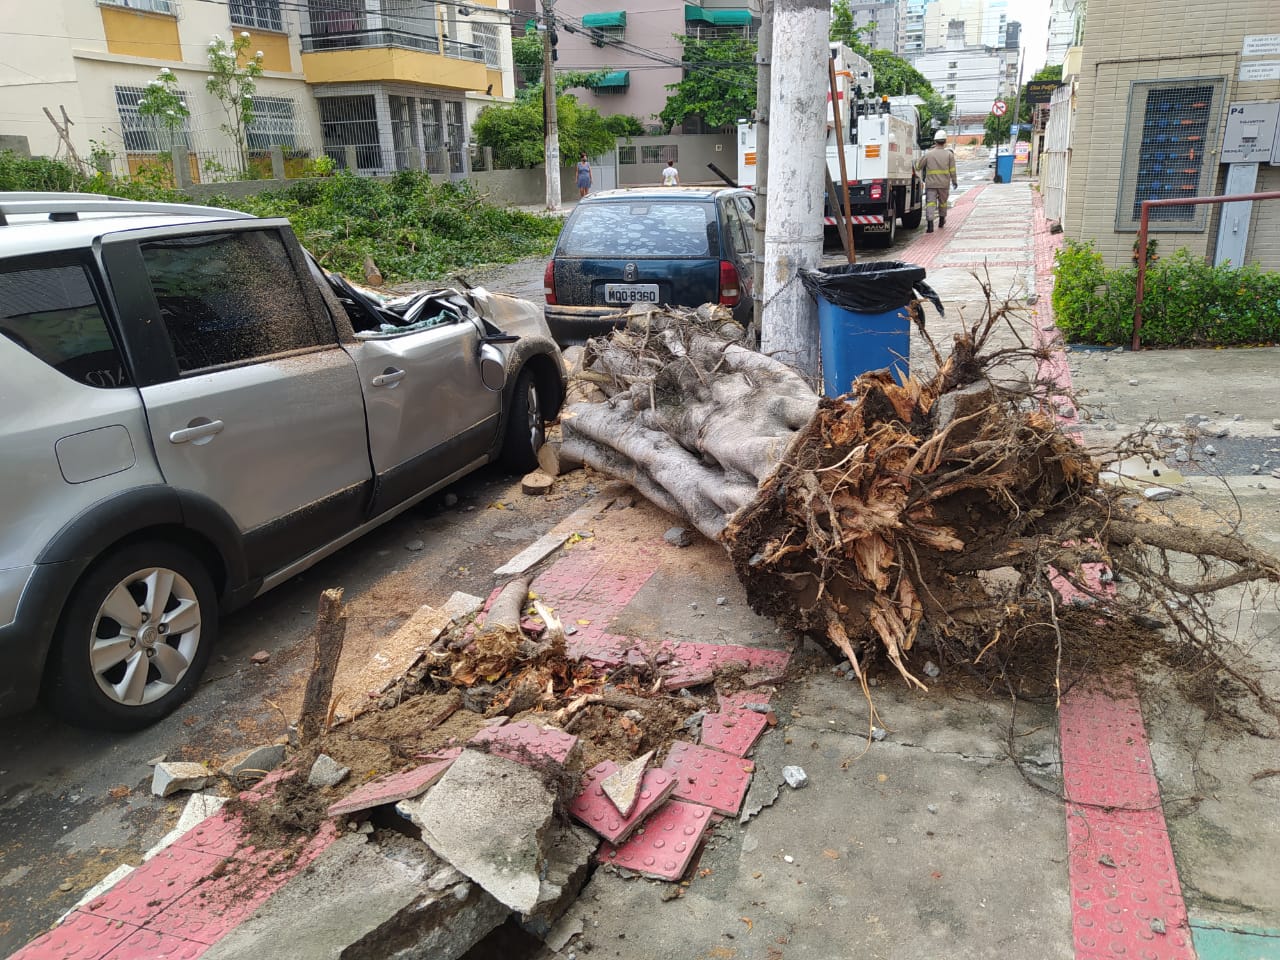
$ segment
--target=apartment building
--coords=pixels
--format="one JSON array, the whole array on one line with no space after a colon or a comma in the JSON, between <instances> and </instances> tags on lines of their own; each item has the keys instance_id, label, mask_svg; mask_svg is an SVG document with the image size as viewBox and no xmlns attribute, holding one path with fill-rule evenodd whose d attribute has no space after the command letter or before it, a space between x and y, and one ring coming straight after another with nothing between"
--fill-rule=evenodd
<instances>
[{"instance_id":1,"label":"apartment building","mask_svg":"<svg viewBox=\"0 0 1280 960\"><path fill-rule=\"evenodd\" d=\"M1280 101L1280 18L1273 0L1243 0L1223 6L1188 0L1090 0L1075 102L1063 226L1068 238L1091 240L1112 267L1130 263L1143 200L1280 190L1280 157L1274 138ZM1231 211L1204 205L1155 208L1149 228L1163 255L1184 247L1196 255L1280 269L1280 202L1239 204Z\"/></svg>"},{"instance_id":2,"label":"apartment building","mask_svg":"<svg viewBox=\"0 0 1280 960\"><path fill-rule=\"evenodd\" d=\"M1087 0L1051 0L1046 49L1046 65L1056 65L1064 62L1068 50L1080 44L1083 34L1083 26Z\"/></svg>"},{"instance_id":3,"label":"apartment building","mask_svg":"<svg viewBox=\"0 0 1280 960\"><path fill-rule=\"evenodd\" d=\"M572 92L585 104L604 114L630 114L656 130L658 117L670 94L668 87L683 79L681 35L705 39L736 37L755 39L760 19L759 0L754 0L755 6L715 0L709 2L672 4L669 0L630 0L625 6L596 0L560 0L554 9L559 23L556 71L606 71L592 89L576 89ZM685 132L701 133L696 124L687 124Z\"/></svg>"},{"instance_id":4,"label":"apartment building","mask_svg":"<svg viewBox=\"0 0 1280 960\"><path fill-rule=\"evenodd\" d=\"M855 26L865 31L862 36L866 43L873 49L895 50L899 33L900 0L851 0L850 8Z\"/></svg>"},{"instance_id":5,"label":"apartment building","mask_svg":"<svg viewBox=\"0 0 1280 960\"><path fill-rule=\"evenodd\" d=\"M281 147L292 173L320 154L371 173L411 167L458 173L466 170L469 122L482 106L514 95L507 0L441 4L411 0L47 0L11 5L0 41L0 136L39 155L67 154L68 148L42 110L70 118L69 138L78 155L121 172L137 173L175 146L188 150L193 180L208 181L243 175L243 167L268 164L271 147ZM250 52L262 54L263 76L258 79L244 157L222 127L227 121L221 105L205 88L210 40L244 33L250 35ZM138 111L146 88L162 69L172 72L190 115L174 135Z\"/></svg>"}]
</instances>

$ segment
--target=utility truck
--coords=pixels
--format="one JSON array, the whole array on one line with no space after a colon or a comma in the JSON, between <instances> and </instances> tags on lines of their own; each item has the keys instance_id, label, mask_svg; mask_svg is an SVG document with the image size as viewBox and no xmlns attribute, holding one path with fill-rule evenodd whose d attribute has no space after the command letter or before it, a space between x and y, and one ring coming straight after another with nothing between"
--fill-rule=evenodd
<instances>
[{"instance_id":1,"label":"utility truck","mask_svg":"<svg viewBox=\"0 0 1280 960\"><path fill-rule=\"evenodd\" d=\"M836 72L836 98L827 95L826 162L834 194L828 187L824 212L824 227L838 228L845 202L839 154L844 153L844 181L847 185L849 219L865 243L881 246L892 245L900 218L905 229L917 229L923 216L924 188L916 167L921 154L918 142L918 114L908 98L874 97L869 94L875 84L871 63L842 44L832 43L830 49ZM756 124L742 119L738 125L738 186L752 188L756 183ZM836 109L839 113L840 137L836 129Z\"/></svg>"}]
</instances>

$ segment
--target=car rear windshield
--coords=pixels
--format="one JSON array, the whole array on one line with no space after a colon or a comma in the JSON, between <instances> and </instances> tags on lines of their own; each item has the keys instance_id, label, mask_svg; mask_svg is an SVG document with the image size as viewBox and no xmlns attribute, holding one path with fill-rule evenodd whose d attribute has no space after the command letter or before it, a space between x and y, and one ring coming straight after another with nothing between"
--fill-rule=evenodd
<instances>
[{"instance_id":1,"label":"car rear windshield","mask_svg":"<svg viewBox=\"0 0 1280 960\"><path fill-rule=\"evenodd\" d=\"M712 205L703 202L638 201L585 204L575 210L561 236L558 254L573 257L706 257L710 255L715 229Z\"/></svg>"}]
</instances>

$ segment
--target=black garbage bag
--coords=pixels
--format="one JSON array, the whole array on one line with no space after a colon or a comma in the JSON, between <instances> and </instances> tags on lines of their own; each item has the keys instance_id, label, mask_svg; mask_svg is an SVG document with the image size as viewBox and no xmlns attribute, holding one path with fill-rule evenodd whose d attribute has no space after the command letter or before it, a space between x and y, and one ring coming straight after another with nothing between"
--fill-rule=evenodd
<instances>
[{"instance_id":1,"label":"black garbage bag","mask_svg":"<svg viewBox=\"0 0 1280 960\"><path fill-rule=\"evenodd\" d=\"M933 303L939 314L943 314L942 302L936 293L924 280L927 271L921 266L900 261L880 261L860 264L848 264L800 271L801 281L810 295L847 310L872 314L885 313L903 307L915 299L926 299Z\"/></svg>"}]
</instances>

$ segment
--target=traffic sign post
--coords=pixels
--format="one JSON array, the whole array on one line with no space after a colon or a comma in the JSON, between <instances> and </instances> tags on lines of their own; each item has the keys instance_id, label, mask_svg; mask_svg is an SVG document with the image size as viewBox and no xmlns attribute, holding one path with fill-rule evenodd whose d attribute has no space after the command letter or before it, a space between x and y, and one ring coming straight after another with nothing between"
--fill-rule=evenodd
<instances>
[{"instance_id":1,"label":"traffic sign post","mask_svg":"<svg viewBox=\"0 0 1280 960\"><path fill-rule=\"evenodd\" d=\"M1001 117L1005 115L1008 109L1007 103L1001 99L997 99L993 104L991 111L992 114L997 117Z\"/></svg>"}]
</instances>

